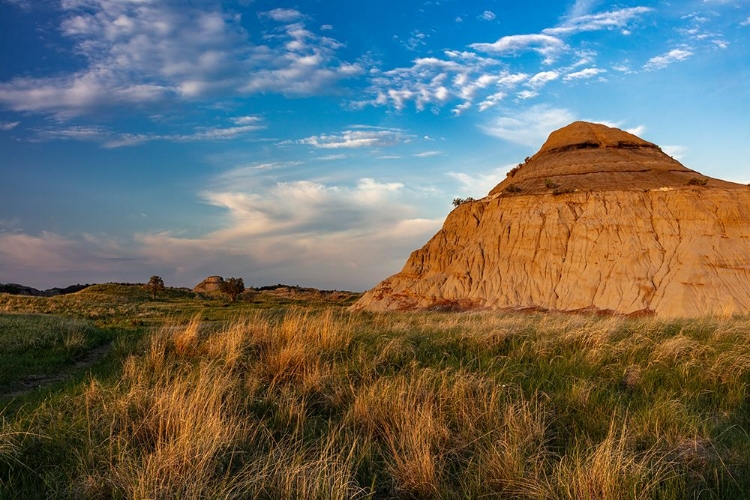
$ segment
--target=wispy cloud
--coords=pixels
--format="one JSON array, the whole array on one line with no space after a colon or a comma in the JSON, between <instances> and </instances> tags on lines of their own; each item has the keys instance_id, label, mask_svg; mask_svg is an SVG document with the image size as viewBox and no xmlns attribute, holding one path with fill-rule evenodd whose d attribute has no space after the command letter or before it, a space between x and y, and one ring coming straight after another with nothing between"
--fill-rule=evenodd
<instances>
[{"instance_id":1,"label":"wispy cloud","mask_svg":"<svg viewBox=\"0 0 750 500\"><path fill-rule=\"evenodd\" d=\"M686 60L693 55L693 51L686 49L673 49L665 54L653 57L644 65L644 69L649 70L656 70L661 69L673 63Z\"/></svg>"},{"instance_id":2,"label":"wispy cloud","mask_svg":"<svg viewBox=\"0 0 750 500\"><path fill-rule=\"evenodd\" d=\"M0 104L16 111L51 114L63 120L113 106L148 106L183 101L234 97L263 92L297 95L328 93L337 81L359 75L364 71L359 65L338 60L335 53L343 45L334 39L316 34L305 27L303 14L293 9L275 9L260 16L266 20L267 28L264 44L254 44L240 17L217 6L208 7L198 2L185 5L168 2L102 0L64 0L59 4L63 14L59 32L73 43L76 53L86 61L85 67L73 73L46 77L19 77L0 83Z\"/></svg>"},{"instance_id":3,"label":"wispy cloud","mask_svg":"<svg viewBox=\"0 0 750 500\"><path fill-rule=\"evenodd\" d=\"M209 274L243 276L247 283L263 284L288 282L328 288L368 288L403 265L403 257L420 245L441 226L442 219L421 217L416 200L425 194L401 183L381 182L371 178L361 178L352 185L302 181L284 182L266 186L240 181L248 173L231 171L208 183L213 187L199 194L204 201L222 210L225 215L222 229L188 237L179 232L137 233L130 238L115 240L106 236L86 234L65 235L48 232L29 234L17 228L9 233L0 233L0 274L7 280L22 280L30 285L47 286L49 282L65 285L83 280L132 281L158 273L169 283L179 282L193 284ZM133 276L133 262L138 262L140 276Z\"/></svg>"},{"instance_id":4,"label":"wispy cloud","mask_svg":"<svg viewBox=\"0 0 750 500\"><path fill-rule=\"evenodd\" d=\"M17 122L0 122L0 131L9 131L17 127L20 123L20 121L15 121Z\"/></svg>"},{"instance_id":5,"label":"wispy cloud","mask_svg":"<svg viewBox=\"0 0 750 500\"><path fill-rule=\"evenodd\" d=\"M668 155L679 161L681 161L689 151L689 148L683 146L673 145L662 145L662 150Z\"/></svg>"},{"instance_id":6,"label":"wispy cloud","mask_svg":"<svg viewBox=\"0 0 750 500\"><path fill-rule=\"evenodd\" d=\"M599 68L587 68L582 70L565 75L563 79L565 81L577 80L584 79L588 79L607 72L606 70Z\"/></svg>"},{"instance_id":7,"label":"wispy cloud","mask_svg":"<svg viewBox=\"0 0 750 500\"><path fill-rule=\"evenodd\" d=\"M318 157L315 159L322 161L334 161L341 160L349 158L349 155L345 154L333 154L329 155L326 155Z\"/></svg>"},{"instance_id":8,"label":"wispy cloud","mask_svg":"<svg viewBox=\"0 0 750 500\"><path fill-rule=\"evenodd\" d=\"M359 129L345 130L338 134L322 135L313 136L296 141L296 143L309 145L319 148L328 149L351 148L378 148L392 146L411 141L412 136L399 129L387 129L377 128L367 129L357 128Z\"/></svg>"},{"instance_id":9,"label":"wispy cloud","mask_svg":"<svg viewBox=\"0 0 750 500\"><path fill-rule=\"evenodd\" d=\"M62 140L69 140L100 143L105 149L111 149L156 141L182 142L228 140L250 135L248 134L267 128L257 117L240 117L235 119L235 123L254 123L248 124L221 127L197 128L190 133L170 134L120 133L107 128L99 126L67 126L47 127L34 129L36 141Z\"/></svg>"},{"instance_id":10,"label":"wispy cloud","mask_svg":"<svg viewBox=\"0 0 750 500\"><path fill-rule=\"evenodd\" d=\"M425 158L437 156L439 156L443 154L443 152L434 150L435 151L427 151L419 153L417 153L413 155L414 157Z\"/></svg>"},{"instance_id":11,"label":"wispy cloud","mask_svg":"<svg viewBox=\"0 0 750 500\"><path fill-rule=\"evenodd\" d=\"M539 147L551 132L574 121L576 116L569 110L562 108L555 108L545 105L537 105L509 116L501 116L485 124L481 129L484 133L512 142L532 147Z\"/></svg>"},{"instance_id":12,"label":"wispy cloud","mask_svg":"<svg viewBox=\"0 0 750 500\"><path fill-rule=\"evenodd\" d=\"M623 29L629 25L632 21L643 15L653 11L653 9L648 7L633 7L594 14L590 14L573 17L567 20L559 26L552 28L548 28L542 31L543 34L555 36L565 35L569 35L582 32L595 31L609 29Z\"/></svg>"},{"instance_id":13,"label":"wispy cloud","mask_svg":"<svg viewBox=\"0 0 750 500\"><path fill-rule=\"evenodd\" d=\"M557 55L565 49L566 45L560 38L546 34L528 34L524 35L517 35L505 36L492 43L474 43L469 46L479 52L483 52L501 55L516 54L520 52L531 50L538 53L544 57L546 63L551 63Z\"/></svg>"},{"instance_id":14,"label":"wispy cloud","mask_svg":"<svg viewBox=\"0 0 750 500\"><path fill-rule=\"evenodd\" d=\"M540 89L548 83L558 79L561 75L555 71L545 71L537 74L530 78L527 84L530 87L535 90Z\"/></svg>"},{"instance_id":15,"label":"wispy cloud","mask_svg":"<svg viewBox=\"0 0 750 500\"><path fill-rule=\"evenodd\" d=\"M289 23L297 21L303 17L302 13L295 9L277 8L270 11L260 13L259 16L262 17L267 17L279 22Z\"/></svg>"},{"instance_id":16,"label":"wispy cloud","mask_svg":"<svg viewBox=\"0 0 750 500\"><path fill-rule=\"evenodd\" d=\"M487 21L495 20L496 16L492 11L486 10L485 10L482 14L478 16L478 18Z\"/></svg>"},{"instance_id":17,"label":"wispy cloud","mask_svg":"<svg viewBox=\"0 0 750 500\"><path fill-rule=\"evenodd\" d=\"M654 10L647 7L635 7L591 14L591 10L600 2L593 0L578 0L560 24L537 33L507 35L493 42L478 42L467 45L469 50L445 50L441 56L416 58L411 66L397 68L374 74L369 91L375 97L354 104L358 106L389 106L401 111L413 103L417 111L431 110L435 112L448 105L454 115L461 115L473 108L481 112L495 106L511 93L522 99L530 99L538 96L545 85L559 79L565 82L593 77L605 71L596 68L580 69L582 65L593 66L596 53L585 47L577 46L573 37L576 33L619 29L624 33L632 29L639 19ZM538 68L533 76L529 76L529 54L541 56L542 68ZM556 62L560 67L549 68ZM527 88L517 89L523 83Z\"/></svg>"},{"instance_id":18,"label":"wispy cloud","mask_svg":"<svg viewBox=\"0 0 750 500\"><path fill-rule=\"evenodd\" d=\"M464 172L450 172L447 174L458 182L458 190L460 194L478 198L484 197L498 184L505 179L507 172L516 165L507 165L495 169L487 173L468 174Z\"/></svg>"},{"instance_id":19,"label":"wispy cloud","mask_svg":"<svg viewBox=\"0 0 750 500\"><path fill-rule=\"evenodd\" d=\"M565 17L568 19L575 19L590 14L593 9L602 1L600 0L576 0L574 4L573 4Z\"/></svg>"}]
</instances>

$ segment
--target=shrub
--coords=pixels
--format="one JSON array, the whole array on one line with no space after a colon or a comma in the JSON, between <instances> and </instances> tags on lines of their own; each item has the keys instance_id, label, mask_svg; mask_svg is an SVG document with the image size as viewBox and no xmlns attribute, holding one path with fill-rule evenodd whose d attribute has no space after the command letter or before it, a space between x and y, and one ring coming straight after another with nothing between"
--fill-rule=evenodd
<instances>
[{"instance_id":1,"label":"shrub","mask_svg":"<svg viewBox=\"0 0 750 500\"><path fill-rule=\"evenodd\" d=\"M507 174L507 177L514 177L519 170L523 167L523 166L524 165L519 163L516 167L512 168Z\"/></svg>"},{"instance_id":2,"label":"shrub","mask_svg":"<svg viewBox=\"0 0 750 500\"><path fill-rule=\"evenodd\" d=\"M554 189L559 187L559 185L555 183L555 182L548 178L546 179L545 180L545 187L549 189Z\"/></svg>"},{"instance_id":3,"label":"shrub","mask_svg":"<svg viewBox=\"0 0 750 500\"><path fill-rule=\"evenodd\" d=\"M510 184L505 190L505 192L510 193L517 193L522 191L522 189L514 184Z\"/></svg>"},{"instance_id":4,"label":"shrub","mask_svg":"<svg viewBox=\"0 0 750 500\"><path fill-rule=\"evenodd\" d=\"M453 202L452 203L454 207L457 207L465 203L475 201L475 199L471 197L466 197L468 198L454 198Z\"/></svg>"},{"instance_id":5,"label":"shrub","mask_svg":"<svg viewBox=\"0 0 750 500\"><path fill-rule=\"evenodd\" d=\"M708 179L691 178L688 182L687 184L691 186L706 186L708 181Z\"/></svg>"}]
</instances>

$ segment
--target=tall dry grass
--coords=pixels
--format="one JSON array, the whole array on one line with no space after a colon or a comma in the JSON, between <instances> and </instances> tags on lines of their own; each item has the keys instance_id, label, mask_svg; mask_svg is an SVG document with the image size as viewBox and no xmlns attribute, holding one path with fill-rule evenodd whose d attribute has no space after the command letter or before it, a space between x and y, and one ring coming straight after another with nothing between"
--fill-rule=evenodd
<instances>
[{"instance_id":1,"label":"tall dry grass","mask_svg":"<svg viewBox=\"0 0 750 500\"><path fill-rule=\"evenodd\" d=\"M710 318L687 322L581 316L473 314L349 314L338 311L291 310L284 312L257 312L218 326L195 319L183 324L169 324L151 334L138 354L126 359L116 384L92 380L67 410L81 426L70 425L68 442L73 451L62 476L46 477L60 496L95 498L510 498L543 499L685 498L710 492L709 497L740 498L750 485L738 475L750 465L750 438L744 428L750 421L747 386L750 369L750 320ZM50 422L36 414L34 422Z\"/></svg>"}]
</instances>

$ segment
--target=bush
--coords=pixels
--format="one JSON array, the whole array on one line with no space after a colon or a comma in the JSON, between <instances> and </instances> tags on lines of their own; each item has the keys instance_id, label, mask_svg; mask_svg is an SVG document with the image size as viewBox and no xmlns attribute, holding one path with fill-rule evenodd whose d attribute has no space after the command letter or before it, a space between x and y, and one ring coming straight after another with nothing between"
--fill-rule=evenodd
<instances>
[{"instance_id":1,"label":"bush","mask_svg":"<svg viewBox=\"0 0 750 500\"><path fill-rule=\"evenodd\" d=\"M708 179L691 178L688 182L687 184L691 186L706 186L708 181Z\"/></svg>"},{"instance_id":2,"label":"bush","mask_svg":"<svg viewBox=\"0 0 750 500\"><path fill-rule=\"evenodd\" d=\"M555 182L548 178L549 179L545 179L545 187L549 189L554 189L559 187L559 185L555 183Z\"/></svg>"},{"instance_id":3,"label":"bush","mask_svg":"<svg viewBox=\"0 0 750 500\"><path fill-rule=\"evenodd\" d=\"M464 203L471 202L475 201L475 199L471 197L466 197L468 198L454 198L453 202L452 203L454 207L457 207Z\"/></svg>"},{"instance_id":4,"label":"bush","mask_svg":"<svg viewBox=\"0 0 750 500\"><path fill-rule=\"evenodd\" d=\"M516 167L512 168L507 174L507 177L514 177L519 170L523 167L523 166L524 165L519 163Z\"/></svg>"},{"instance_id":5,"label":"bush","mask_svg":"<svg viewBox=\"0 0 750 500\"><path fill-rule=\"evenodd\" d=\"M518 193L522 191L522 189L514 184L510 184L505 190L505 192L510 193Z\"/></svg>"}]
</instances>

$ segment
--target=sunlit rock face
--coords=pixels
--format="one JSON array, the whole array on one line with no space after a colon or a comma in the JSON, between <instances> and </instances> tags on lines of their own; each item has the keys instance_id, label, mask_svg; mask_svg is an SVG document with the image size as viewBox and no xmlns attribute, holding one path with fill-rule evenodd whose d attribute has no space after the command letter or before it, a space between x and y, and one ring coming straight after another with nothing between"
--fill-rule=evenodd
<instances>
[{"instance_id":1,"label":"sunlit rock face","mask_svg":"<svg viewBox=\"0 0 750 500\"><path fill-rule=\"evenodd\" d=\"M224 282L223 277L219 276L209 276L200 283L193 288L193 291L197 293L203 293L219 291L221 290L221 284Z\"/></svg>"},{"instance_id":2,"label":"sunlit rock face","mask_svg":"<svg viewBox=\"0 0 750 500\"><path fill-rule=\"evenodd\" d=\"M557 311L596 311L618 314L654 314L666 317L688 317L710 314L750 313L750 186L709 178L689 169L661 151L659 147L626 132L598 124L576 122L552 133L539 152L513 171L483 199L462 203L448 216L442 229L422 248L413 252L402 270L366 293L351 309L355 310L470 309L535 309Z\"/></svg>"}]
</instances>

